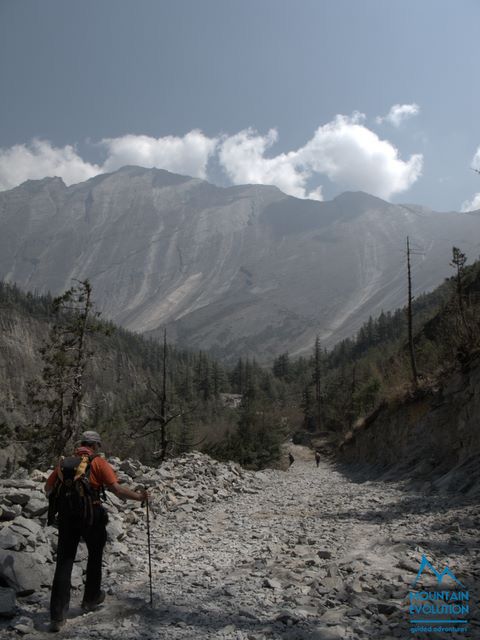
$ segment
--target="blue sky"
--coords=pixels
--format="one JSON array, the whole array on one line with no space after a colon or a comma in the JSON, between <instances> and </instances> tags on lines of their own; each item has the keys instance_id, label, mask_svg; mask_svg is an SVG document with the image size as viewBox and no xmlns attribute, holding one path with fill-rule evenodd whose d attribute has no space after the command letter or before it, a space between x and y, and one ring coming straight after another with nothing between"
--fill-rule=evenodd
<instances>
[{"instance_id":1,"label":"blue sky","mask_svg":"<svg viewBox=\"0 0 480 640\"><path fill-rule=\"evenodd\" d=\"M205 178L222 185L256 182L275 184L292 195L326 200L345 190L364 190L394 202L413 202L441 210L480 207L480 176L469 167L480 166L480 90L478 80L478 37L480 21L480 3L475 0L175 0L0 0L0 188L9 188L29 178L60 174L68 185L128 163L153 166Z\"/></svg>"}]
</instances>

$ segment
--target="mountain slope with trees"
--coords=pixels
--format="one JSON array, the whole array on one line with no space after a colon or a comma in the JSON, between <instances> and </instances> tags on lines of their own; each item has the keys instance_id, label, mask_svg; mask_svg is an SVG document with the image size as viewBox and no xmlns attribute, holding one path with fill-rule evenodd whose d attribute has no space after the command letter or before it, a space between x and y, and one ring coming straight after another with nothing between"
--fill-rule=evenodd
<instances>
[{"instance_id":1,"label":"mountain slope with trees","mask_svg":"<svg viewBox=\"0 0 480 640\"><path fill-rule=\"evenodd\" d=\"M195 448L215 449L216 443L232 439L238 430L249 430L248 449L252 452L241 460L248 466L263 466L278 459L285 424L274 401L281 394L272 392L275 376L252 362L246 362L244 367L230 371L206 353L187 351L143 337L98 319L98 330L88 337L81 406L77 413L78 429L94 428L105 434L105 443L121 455L134 455L152 463L164 457ZM25 294L14 286L0 282L0 432L5 448L11 441L23 443L36 459L45 455L54 456L52 442L64 443L60 424L50 419L59 402L64 408L70 400L65 388L71 378L65 366L65 353L51 335L70 335L72 323L80 318L78 310L59 310L58 300L49 295ZM258 429L252 403L253 392L258 405L261 393L264 414L268 416L269 429ZM228 405L228 395L235 391L238 407ZM162 426L167 423L165 442L162 442ZM60 380L52 392L52 380Z\"/></svg>"},{"instance_id":2,"label":"mountain slope with trees","mask_svg":"<svg viewBox=\"0 0 480 640\"><path fill-rule=\"evenodd\" d=\"M317 337L308 357L292 357L286 352L277 357L271 367L263 367L253 359L241 358L231 367L226 367L204 352L189 352L142 337L99 320L100 331L89 338L89 349L92 353L85 371L84 400L80 414L82 427L99 429L122 455L136 455L150 463L192 448L203 449L222 459L234 459L251 468L265 467L279 460L281 443L292 437L299 442L314 441L322 433L337 441L353 442L366 424L370 426L386 407L402 407L414 399L430 396L474 357L479 348L480 263L468 267L457 249L452 258L453 276L432 293L419 297L413 303L414 347L419 375L416 384L412 379L405 308L383 313L363 325L355 337L341 342L328 352ZM30 443L45 440L38 429L46 405L35 406L32 390L44 376L46 347L58 317L52 297L24 293L14 286L0 283L0 424L6 442L13 438Z\"/></svg>"}]
</instances>

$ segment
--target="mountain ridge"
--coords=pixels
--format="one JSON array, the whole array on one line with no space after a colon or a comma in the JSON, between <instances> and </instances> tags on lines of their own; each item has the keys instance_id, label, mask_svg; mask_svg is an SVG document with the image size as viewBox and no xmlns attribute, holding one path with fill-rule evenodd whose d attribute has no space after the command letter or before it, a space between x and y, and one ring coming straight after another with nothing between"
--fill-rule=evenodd
<instances>
[{"instance_id":1,"label":"mountain ridge","mask_svg":"<svg viewBox=\"0 0 480 640\"><path fill-rule=\"evenodd\" d=\"M206 349L227 360L247 354L265 361L288 349L293 355L309 349L317 333L327 346L354 333L369 316L404 305L406 296L403 248L408 234L422 250L421 267L414 276L414 293L431 290L448 275L451 246L456 244L469 254L480 249L480 218L462 213L436 212L391 204L363 192L346 192L327 202L295 199L268 185L218 187L200 179L156 169L129 166L67 187L59 177L27 182L0 195L0 278L28 289L57 294L69 287L72 279L91 279L98 305L105 316L133 331L155 335L166 325L182 346Z\"/></svg>"}]
</instances>

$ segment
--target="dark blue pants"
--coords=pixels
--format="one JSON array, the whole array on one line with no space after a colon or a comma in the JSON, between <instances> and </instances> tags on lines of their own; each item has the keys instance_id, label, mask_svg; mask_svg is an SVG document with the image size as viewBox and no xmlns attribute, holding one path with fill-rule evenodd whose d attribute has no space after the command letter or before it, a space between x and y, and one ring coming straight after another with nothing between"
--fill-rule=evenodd
<instances>
[{"instance_id":1,"label":"dark blue pants","mask_svg":"<svg viewBox=\"0 0 480 640\"><path fill-rule=\"evenodd\" d=\"M59 531L57 553L57 563L51 592L50 611L51 620L65 620L69 608L71 585L71 574L80 539L84 538L88 551L88 557L85 588L83 601L90 603L94 602L99 596L102 576L102 558L107 536L106 531L106 525L108 518L106 511L100 506L94 506L93 524L87 527L67 519L59 515Z\"/></svg>"}]
</instances>

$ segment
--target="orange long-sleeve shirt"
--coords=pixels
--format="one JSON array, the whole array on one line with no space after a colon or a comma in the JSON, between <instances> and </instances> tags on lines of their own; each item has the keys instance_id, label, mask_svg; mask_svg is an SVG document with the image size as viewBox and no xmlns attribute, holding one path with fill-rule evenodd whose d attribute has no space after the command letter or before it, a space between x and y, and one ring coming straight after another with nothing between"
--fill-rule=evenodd
<instances>
[{"instance_id":1,"label":"orange long-sleeve shirt","mask_svg":"<svg viewBox=\"0 0 480 640\"><path fill-rule=\"evenodd\" d=\"M118 479L115 472L112 467L104 458L97 456L92 461L90 475L90 483L93 489L99 489L103 486L110 486L118 482ZM53 488L58 476L58 465L47 479L46 484L47 490ZM83 446L77 449L76 448L74 455L78 456L87 455L93 455L94 451L88 447Z\"/></svg>"}]
</instances>

